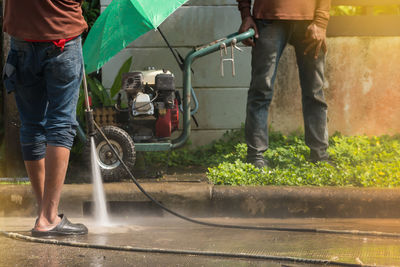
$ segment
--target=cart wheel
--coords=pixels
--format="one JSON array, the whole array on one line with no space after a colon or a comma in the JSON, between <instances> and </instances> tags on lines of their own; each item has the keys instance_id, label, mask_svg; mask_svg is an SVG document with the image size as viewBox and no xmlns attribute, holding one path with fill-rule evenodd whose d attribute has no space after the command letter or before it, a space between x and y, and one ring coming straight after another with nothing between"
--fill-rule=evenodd
<instances>
[{"instance_id":1,"label":"cart wheel","mask_svg":"<svg viewBox=\"0 0 400 267\"><path fill-rule=\"evenodd\" d=\"M95 142L95 146L98 157L98 163L100 167L103 179L103 180L108 182L119 181L127 177L127 173L128 174L121 163L115 155L107 143L98 131L94 137ZM109 140L112 145L129 169L132 170L135 164L136 155L135 150L134 143L128 133L122 129L118 127L112 126L103 126L102 130L104 134Z\"/></svg>"}]
</instances>

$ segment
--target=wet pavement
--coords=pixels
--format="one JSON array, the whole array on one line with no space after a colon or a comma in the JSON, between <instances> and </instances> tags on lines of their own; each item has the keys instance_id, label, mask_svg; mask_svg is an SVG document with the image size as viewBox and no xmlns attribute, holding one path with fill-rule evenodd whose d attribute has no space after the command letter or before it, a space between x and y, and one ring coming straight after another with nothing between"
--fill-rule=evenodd
<instances>
[{"instance_id":1,"label":"wet pavement","mask_svg":"<svg viewBox=\"0 0 400 267\"><path fill-rule=\"evenodd\" d=\"M202 251L211 251L231 253L245 253L255 255L263 255L311 259L332 260L345 263L392 266L400 266L400 238L373 237L311 233L224 229L198 225L169 217L146 217L138 216L129 218L112 218L113 225L106 227L97 226L90 218L70 218L74 222L83 222L89 227L90 235L81 237L58 238L58 240L107 245L128 245L134 247ZM298 263L257 260L235 259L218 257L188 256L152 253L126 252L42 244L10 239L0 235L0 266L186 266L311 266ZM388 219L251 219L225 218L208 218L202 220L219 223L230 224L301 228L336 229L374 231L400 233L400 220ZM33 226L34 218L0 218L0 229L30 235L29 230Z\"/></svg>"}]
</instances>

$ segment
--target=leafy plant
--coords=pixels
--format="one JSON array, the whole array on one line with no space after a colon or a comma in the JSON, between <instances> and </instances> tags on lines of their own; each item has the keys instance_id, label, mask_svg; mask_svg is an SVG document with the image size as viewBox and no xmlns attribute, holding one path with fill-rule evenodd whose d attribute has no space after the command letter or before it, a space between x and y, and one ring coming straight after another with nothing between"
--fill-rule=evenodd
<instances>
[{"instance_id":1,"label":"leafy plant","mask_svg":"<svg viewBox=\"0 0 400 267\"><path fill-rule=\"evenodd\" d=\"M131 64L132 64L132 57L130 57L124 62L119 71L111 87L110 92L111 98L115 98L114 97L120 90L122 86L122 74L125 73L129 72Z\"/></svg>"},{"instance_id":2,"label":"leafy plant","mask_svg":"<svg viewBox=\"0 0 400 267\"><path fill-rule=\"evenodd\" d=\"M94 107L111 106L115 103L114 102L109 93L106 89L97 78L95 78L87 77L87 82L90 89L90 93L92 100L92 104Z\"/></svg>"},{"instance_id":3,"label":"leafy plant","mask_svg":"<svg viewBox=\"0 0 400 267\"><path fill-rule=\"evenodd\" d=\"M333 16L350 16L361 15L363 12L363 8L359 6L335 6L331 8L330 14Z\"/></svg>"},{"instance_id":4,"label":"leafy plant","mask_svg":"<svg viewBox=\"0 0 400 267\"><path fill-rule=\"evenodd\" d=\"M277 185L300 186L347 186L370 187L400 187L400 136L382 136L378 137L356 136L344 136L336 134L330 138L329 154L335 160L336 168L324 162L315 164L308 161L309 149L305 144L303 135L293 134L288 136L275 132L270 132L270 146L264 155L270 164L270 168L258 169L251 164L246 163L247 146L244 142L244 133L243 129L227 132L222 139L210 145L194 149L188 147L170 152L157 153L146 156L150 162L166 164L181 168L189 166L197 166L208 167L207 175L211 183L225 185Z\"/></svg>"},{"instance_id":5,"label":"leafy plant","mask_svg":"<svg viewBox=\"0 0 400 267\"><path fill-rule=\"evenodd\" d=\"M85 39L90 29L93 25L97 19L100 14L100 1L98 0L86 0L82 2L82 12L85 19L88 25L88 31L84 33L83 34L83 39Z\"/></svg>"},{"instance_id":6,"label":"leafy plant","mask_svg":"<svg viewBox=\"0 0 400 267\"><path fill-rule=\"evenodd\" d=\"M335 6L331 8L330 14L333 16L351 16L362 15L367 13L367 8L364 6L346 6L342 5L340 6ZM372 11L373 15L399 15L400 13L400 6L398 5L385 5L383 6L374 6L372 7Z\"/></svg>"},{"instance_id":7,"label":"leafy plant","mask_svg":"<svg viewBox=\"0 0 400 267\"><path fill-rule=\"evenodd\" d=\"M88 83L89 94L91 98L92 103L92 107L97 108L97 107L112 106L115 104L114 96L118 93L121 87L122 74L129 71L130 67L132 63L132 56L124 62L119 71L113 83L112 87L109 92L95 76L86 75L87 85ZM84 121L84 117L85 103L83 85L81 85L78 101L77 108L77 115L78 119L82 124Z\"/></svg>"},{"instance_id":8,"label":"leafy plant","mask_svg":"<svg viewBox=\"0 0 400 267\"><path fill-rule=\"evenodd\" d=\"M246 149L246 144L237 144L236 149L241 150L242 155L237 158L230 156L230 161L221 163L217 166L209 168L208 176L211 181L216 184L241 185L291 185L332 186L391 187L400 186L400 140L399 136L390 137L386 136L377 137L357 136L348 137L335 134L330 140L329 153L336 163L336 167L323 163L313 164L307 160L309 150L302 138L294 136L287 138L283 136L271 144L270 149L263 155L270 163L270 167L259 170L251 167L243 161L243 154Z\"/></svg>"}]
</instances>

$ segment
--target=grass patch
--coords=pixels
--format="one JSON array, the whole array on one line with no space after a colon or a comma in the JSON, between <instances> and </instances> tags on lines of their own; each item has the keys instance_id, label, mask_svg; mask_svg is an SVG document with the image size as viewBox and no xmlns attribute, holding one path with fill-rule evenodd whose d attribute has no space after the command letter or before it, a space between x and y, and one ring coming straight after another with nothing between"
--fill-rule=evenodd
<instances>
[{"instance_id":1,"label":"grass patch","mask_svg":"<svg viewBox=\"0 0 400 267\"><path fill-rule=\"evenodd\" d=\"M257 169L252 164L245 163L247 146L244 141L243 129L227 132L222 139L210 145L194 149L185 148L163 153L157 153L151 156L150 161L176 167L199 166L208 167L207 177L212 183L222 185L278 185L301 186L345 186L368 187L400 187L400 136L382 136L378 137L356 136L344 136L336 134L330 138L329 154L334 160L337 166L333 167L325 163L314 164L308 161L309 149L305 144L303 136L296 134L287 136L274 132L270 133L270 148L264 155L270 163L270 167L262 169Z\"/></svg>"},{"instance_id":2,"label":"grass patch","mask_svg":"<svg viewBox=\"0 0 400 267\"><path fill-rule=\"evenodd\" d=\"M30 182L28 178L27 177L25 178L0 178L0 185L30 185Z\"/></svg>"},{"instance_id":3,"label":"grass patch","mask_svg":"<svg viewBox=\"0 0 400 267\"><path fill-rule=\"evenodd\" d=\"M18 182L20 181L12 182L4 182L0 181L0 185L29 185L32 183L28 182Z\"/></svg>"}]
</instances>

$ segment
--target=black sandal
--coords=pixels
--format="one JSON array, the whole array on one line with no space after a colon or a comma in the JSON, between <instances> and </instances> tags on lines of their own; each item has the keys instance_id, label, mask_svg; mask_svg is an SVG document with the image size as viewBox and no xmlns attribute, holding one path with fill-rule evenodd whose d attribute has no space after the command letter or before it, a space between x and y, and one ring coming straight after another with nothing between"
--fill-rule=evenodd
<instances>
[{"instance_id":1,"label":"black sandal","mask_svg":"<svg viewBox=\"0 0 400 267\"><path fill-rule=\"evenodd\" d=\"M64 214L60 214L59 216L61 219L60 223L56 225L53 229L46 231L40 231L33 229L31 231L32 236L37 237L61 236L74 235L83 235L88 234L88 230L86 226L82 224L74 224L69 221Z\"/></svg>"}]
</instances>

